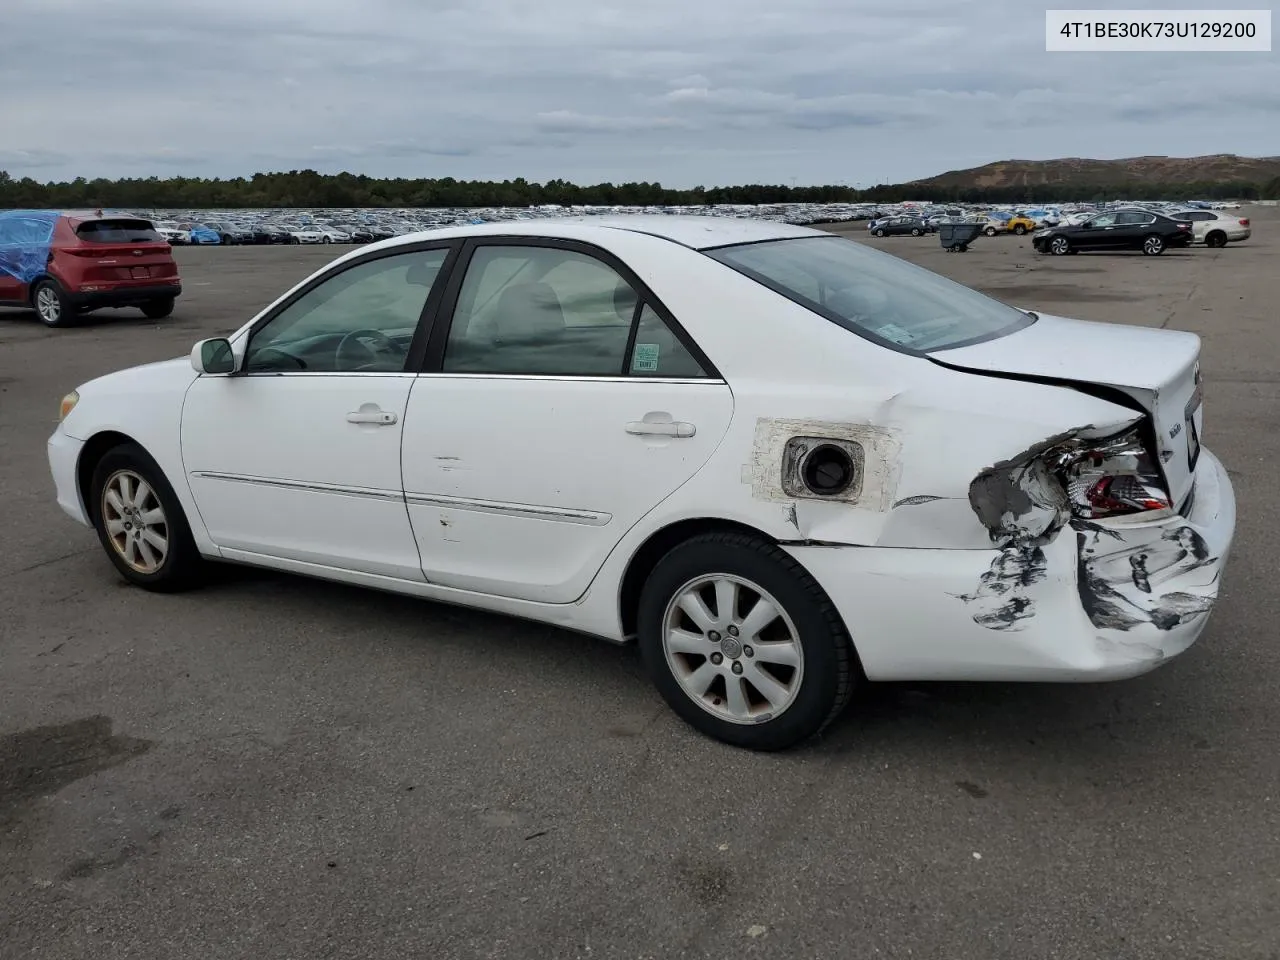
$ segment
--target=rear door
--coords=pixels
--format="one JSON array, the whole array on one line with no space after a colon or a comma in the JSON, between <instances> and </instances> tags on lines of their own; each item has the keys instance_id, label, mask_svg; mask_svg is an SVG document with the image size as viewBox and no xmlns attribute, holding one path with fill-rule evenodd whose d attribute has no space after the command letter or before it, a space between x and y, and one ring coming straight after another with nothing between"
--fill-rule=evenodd
<instances>
[{"instance_id":1,"label":"rear door","mask_svg":"<svg viewBox=\"0 0 1280 960\"><path fill-rule=\"evenodd\" d=\"M29 295L28 285L33 278L44 272L58 215L47 211L0 211L0 302L27 303Z\"/></svg>"},{"instance_id":2,"label":"rear door","mask_svg":"<svg viewBox=\"0 0 1280 960\"><path fill-rule=\"evenodd\" d=\"M1145 236L1151 232L1157 220L1155 215L1139 211L1121 211L1116 216L1116 228L1114 232L1117 238L1117 245L1125 247L1138 247Z\"/></svg>"},{"instance_id":3,"label":"rear door","mask_svg":"<svg viewBox=\"0 0 1280 960\"><path fill-rule=\"evenodd\" d=\"M730 389L662 305L623 263L590 244L527 238L469 241L445 293L439 320L432 331L426 370L414 382L406 413L402 456L405 496L426 580L434 584L533 601L569 603L581 596L617 541L643 516L694 475L709 458L728 428L734 404Z\"/></svg>"}]
</instances>

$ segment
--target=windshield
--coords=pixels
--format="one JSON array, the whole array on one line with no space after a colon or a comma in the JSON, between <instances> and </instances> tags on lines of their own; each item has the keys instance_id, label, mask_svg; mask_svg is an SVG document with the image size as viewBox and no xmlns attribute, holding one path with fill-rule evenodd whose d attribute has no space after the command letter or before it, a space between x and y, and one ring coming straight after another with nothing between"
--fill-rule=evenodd
<instances>
[{"instance_id":1,"label":"windshield","mask_svg":"<svg viewBox=\"0 0 1280 960\"><path fill-rule=\"evenodd\" d=\"M892 347L916 353L942 350L1007 335L1034 322L1034 317L906 261L840 237L815 237L730 246L705 251L709 256L853 332Z\"/></svg>"}]
</instances>

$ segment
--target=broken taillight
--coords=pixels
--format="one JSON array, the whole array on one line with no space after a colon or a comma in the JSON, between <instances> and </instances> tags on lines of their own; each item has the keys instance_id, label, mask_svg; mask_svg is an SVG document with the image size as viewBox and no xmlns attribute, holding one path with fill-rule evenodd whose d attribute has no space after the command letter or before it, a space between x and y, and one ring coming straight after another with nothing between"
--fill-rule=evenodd
<instances>
[{"instance_id":1,"label":"broken taillight","mask_svg":"<svg viewBox=\"0 0 1280 960\"><path fill-rule=\"evenodd\" d=\"M1171 509L1172 504L1159 469L1148 452L1140 431L1135 429L1119 436L1078 447L1058 464L1073 514L1080 517L1094 519Z\"/></svg>"}]
</instances>

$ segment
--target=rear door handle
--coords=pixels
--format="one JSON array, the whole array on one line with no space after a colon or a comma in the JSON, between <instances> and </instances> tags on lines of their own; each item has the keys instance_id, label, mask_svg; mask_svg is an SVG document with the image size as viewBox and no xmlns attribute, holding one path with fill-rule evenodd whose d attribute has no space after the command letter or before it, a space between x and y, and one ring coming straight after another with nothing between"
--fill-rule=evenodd
<instances>
[{"instance_id":1,"label":"rear door handle","mask_svg":"<svg viewBox=\"0 0 1280 960\"><path fill-rule=\"evenodd\" d=\"M630 434L644 436L662 436L682 438L694 437L696 429L693 424L685 422L659 421L631 421L626 426L626 431Z\"/></svg>"},{"instance_id":2,"label":"rear door handle","mask_svg":"<svg viewBox=\"0 0 1280 960\"><path fill-rule=\"evenodd\" d=\"M350 412L346 415L347 422L356 424L393 425L399 420L396 413L388 411L363 409Z\"/></svg>"}]
</instances>

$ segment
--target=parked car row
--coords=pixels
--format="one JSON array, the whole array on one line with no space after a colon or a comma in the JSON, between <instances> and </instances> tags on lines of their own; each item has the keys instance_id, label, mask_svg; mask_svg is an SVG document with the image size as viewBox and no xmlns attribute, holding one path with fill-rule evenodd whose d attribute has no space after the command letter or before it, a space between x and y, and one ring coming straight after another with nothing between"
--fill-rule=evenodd
<instances>
[{"instance_id":1,"label":"parked car row","mask_svg":"<svg viewBox=\"0 0 1280 960\"><path fill-rule=\"evenodd\" d=\"M1249 219L1238 217L1226 212L1202 209L1159 212L1153 209L1135 206L1130 208L1100 212L1074 223L1065 222L1039 231L1033 236L1033 245L1038 252L1051 255L1075 254L1082 251L1119 250L1139 250L1146 255L1160 255L1168 248L1182 248L1198 242L1212 248L1222 248L1228 243L1248 239L1252 233Z\"/></svg>"},{"instance_id":2,"label":"parked car row","mask_svg":"<svg viewBox=\"0 0 1280 960\"><path fill-rule=\"evenodd\" d=\"M869 222L866 229L876 238L936 233L942 224L973 224L977 233L991 237L1003 234L1022 236L1031 234L1034 248L1041 253L1057 255L1072 254L1087 250L1139 250L1148 255L1161 255L1166 249L1184 247L1196 243L1215 248L1248 239L1252 232L1250 220L1228 211L1204 208L1183 209L1167 205L1152 204L1072 212L1062 216L1034 218L1031 212L997 212L936 217L913 213L879 217Z\"/></svg>"}]
</instances>

